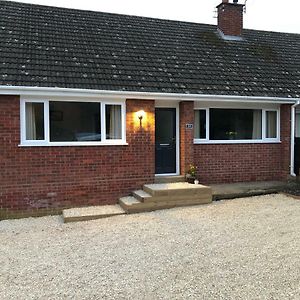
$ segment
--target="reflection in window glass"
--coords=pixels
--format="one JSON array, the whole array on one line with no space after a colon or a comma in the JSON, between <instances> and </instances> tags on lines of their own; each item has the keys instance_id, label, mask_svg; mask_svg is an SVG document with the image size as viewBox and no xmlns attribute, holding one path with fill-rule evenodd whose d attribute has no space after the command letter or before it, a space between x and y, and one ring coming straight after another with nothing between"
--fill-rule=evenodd
<instances>
[{"instance_id":1,"label":"reflection in window glass","mask_svg":"<svg viewBox=\"0 0 300 300\"><path fill-rule=\"evenodd\" d=\"M196 110L195 113L195 122L194 120L195 125L194 134L195 139L206 139L206 110Z\"/></svg>"},{"instance_id":2,"label":"reflection in window glass","mask_svg":"<svg viewBox=\"0 0 300 300\"><path fill-rule=\"evenodd\" d=\"M275 111L266 111L266 138L276 138L277 136L277 112Z\"/></svg>"},{"instance_id":3,"label":"reflection in window glass","mask_svg":"<svg viewBox=\"0 0 300 300\"><path fill-rule=\"evenodd\" d=\"M121 130L122 126L121 115L121 105L106 105L106 116L105 114L106 122L106 139L121 139L122 137Z\"/></svg>"},{"instance_id":4,"label":"reflection in window glass","mask_svg":"<svg viewBox=\"0 0 300 300\"><path fill-rule=\"evenodd\" d=\"M43 140L45 139L44 130L44 104L42 103L30 103L26 102L25 107L25 111L26 117L25 115L26 123L26 140Z\"/></svg>"},{"instance_id":5,"label":"reflection in window glass","mask_svg":"<svg viewBox=\"0 0 300 300\"><path fill-rule=\"evenodd\" d=\"M100 105L101 103L83 102L49 102L50 118L50 141L54 142L79 141L77 142L94 141L101 141Z\"/></svg>"},{"instance_id":6,"label":"reflection in window glass","mask_svg":"<svg viewBox=\"0 0 300 300\"><path fill-rule=\"evenodd\" d=\"M262 110L242 109L210 109L210 140L241 140L262 139Z\"/></svg>"}]
</instances>

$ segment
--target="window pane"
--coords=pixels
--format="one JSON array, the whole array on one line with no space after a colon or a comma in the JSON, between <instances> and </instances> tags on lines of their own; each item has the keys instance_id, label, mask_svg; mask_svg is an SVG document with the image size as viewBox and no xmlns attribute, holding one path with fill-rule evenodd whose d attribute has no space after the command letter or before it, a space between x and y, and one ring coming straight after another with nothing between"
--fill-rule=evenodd
<instances>
[{"instance_id":1,"label":"window pane","mask_svg":"<svg viewBox=\"0 0 300 300\"><path fill-rule=\"evenodd\" d=\"M266 111L266 137L269 138L276 138L277 136L277 112L275 111Z\"/></svg>"},{"instance_id":2,"label":"window pane","mask_svg":"<svg viewBox=\"0 0 300 300\"><path fill-rule=\"evenodd\" d=\"M42 103L26 103L25 105L26 117L26 140L44 140L44 104Z\"/></svg>"},{"instance_id":3,"label":"window pane","mask_svg":"<svg viewBox=\"0 0 300 300\"><path fill-rule=\"evenodd\" d=\"M195 139L206 139L206 110L196 110L195 113L195 128L194 135Z\"/></svg>"},{"instance_id":4,"label":"window pane","mask_svg":"<svg viewBox=\"0 0 300 300\"><path fill-rule=\"evenodd\" d=\"M121 128L122 128L121 119L121 105L106 105L106 139L122 139Z\"/></svg>"},{"instance_id":5,"label":"window pane","mask_svg":"<svg viewBox=\"0 0 300 300\"><path fill-rule=\"evenodd\" d=\"M50 141L54 142L63 141L78 141L82 142L87 141L101 141L100 103L72 102L49 102L50 116Z\"/></svg>"},{"instance_id":6,"label":"window pane","mask_svg":"<svg viewBox=\"0 0 300 300\"><path fill-rule=\"evenodd\" d=\"M241 140L262 139L262 110L238 109L210 109L210 140Z\"/></svg>"},{"instance_id":7,"label":"window pane","mask_svg":"<svg viewBox=\"0 0 300 300\"><path fill-rule=\"evenodd\" d=\"M300 136L300 113L297 112L296 115L296 137L299 138Z\"/></svg>"}]
</instances>

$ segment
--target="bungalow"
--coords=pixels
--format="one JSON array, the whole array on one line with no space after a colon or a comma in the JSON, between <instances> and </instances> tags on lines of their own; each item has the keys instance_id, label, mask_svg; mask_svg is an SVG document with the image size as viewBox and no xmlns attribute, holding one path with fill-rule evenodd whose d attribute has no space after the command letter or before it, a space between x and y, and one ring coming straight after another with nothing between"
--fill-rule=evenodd
<instances>
[{"instance_id":1,"label":"bungalow","mask_svg":"<svg viewBox=\"0 0 300 300\"><path fill-rule=\"evenodd\" d=\"M224 0L217 6L218 26L43 6L4 1L0 1L0 208L1 217L53 212L66 207L117 203L119 198L162 176L184 176L191 163L198 167L197 176L202 184L273 180L285 180L295 175L294 160L294 138L300 135L300 117L295 112L300 100L300 35L243 29L243 17L244 5Z\"/></svg>"}]
</instances>

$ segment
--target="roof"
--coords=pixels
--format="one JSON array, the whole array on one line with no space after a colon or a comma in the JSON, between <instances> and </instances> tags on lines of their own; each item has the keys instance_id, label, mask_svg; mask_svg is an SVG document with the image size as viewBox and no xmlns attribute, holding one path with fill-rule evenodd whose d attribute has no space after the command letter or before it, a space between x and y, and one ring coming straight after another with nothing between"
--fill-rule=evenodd
<instances>
[{"instance_id":1,"label":"roof","mask_svg":"<svg viewBox=\"0 0 300 300\"><path fill-rule=\"evenodd\" d=\"M300 34L294 34L249 30L244 30L244 41L226 41L217 33L217 26L97 12L52 7L5 1L0 1L0 85L72 88L102 90L194 94L254 96L297 98L300 94Z\"/></svg>"}]
</instances>

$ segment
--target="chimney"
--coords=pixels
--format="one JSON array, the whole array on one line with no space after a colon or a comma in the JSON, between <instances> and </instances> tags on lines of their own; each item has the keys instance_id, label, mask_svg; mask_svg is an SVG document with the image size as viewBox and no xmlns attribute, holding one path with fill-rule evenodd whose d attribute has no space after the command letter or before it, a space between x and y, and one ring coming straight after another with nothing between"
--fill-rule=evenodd
<instances>
[{"instance_id":1,"label":"chimney","mask_svg":"<svg viewBox=\"0 0 300 300\"><path fill-rule=\"evenodd\" d=\"M225 36L240 37L242 36L243 26L243 16L244 4L238 4L238 0L233 0L233 3L229 2L229 0L222 0L222 3L217 6L218 16L218 28Z\"/></svg>"}]
</instances>

